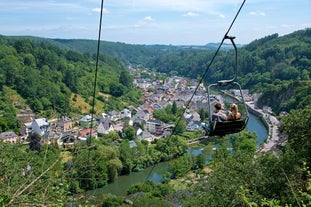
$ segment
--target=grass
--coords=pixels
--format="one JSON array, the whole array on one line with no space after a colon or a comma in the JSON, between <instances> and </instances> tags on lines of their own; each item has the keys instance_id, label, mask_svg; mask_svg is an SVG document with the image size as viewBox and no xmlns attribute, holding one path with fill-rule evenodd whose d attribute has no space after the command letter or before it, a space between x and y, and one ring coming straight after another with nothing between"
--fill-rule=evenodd
<instances>
[{"instance_id":1,"label":"grass","mask_svg":"<svg viewBox=\"0 0 311 207\"><path fill-rule=\"evenodd\" d=\"M86 114L90 113L91 109L92 109L92 105L90 103L86 102L85 98L78 94L76 94L72 93L70 99L70 105L74 108L78 109L78 111L82 114ZM94 110L95 108L95 113L98 114L104 111L105 107L105 103L102 102L98 100L96 100ZM93 102L92 97L89 97L89 102ZM99 94L106 98L108 96L104 94L103 94Z\"/></svg>"}]
</instances>

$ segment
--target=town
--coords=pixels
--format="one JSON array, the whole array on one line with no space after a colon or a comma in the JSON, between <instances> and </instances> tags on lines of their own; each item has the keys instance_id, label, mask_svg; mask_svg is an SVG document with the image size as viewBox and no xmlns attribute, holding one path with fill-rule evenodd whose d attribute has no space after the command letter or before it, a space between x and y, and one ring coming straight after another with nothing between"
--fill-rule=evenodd
<instances>
[{"instance_id":1,"label":"town","mask_svg":"<svg viewBox=\"0 0 311 207\"><path fill-rule=\"evenodd\" d=\"M173 124L165 123L153 117L153 111L165 108L167 105L175 103L179 108L187 108L182 118L186 123L185 131L202 131L201 124L201 118L197 111L201 108L208 109L208 96L205 88L203 84L198 84L198 80L191 80L177 76L173 76L168 78L163 81L138 76L134 78L133 85L141 90L143 94L143 104L137 107L131 106L125 108L121 111L115 111L115 110L104 112L98 115L84 115L78 120L72 120L68 117L64 116L50 121L43 117L38 118L32 113L25 113L17 115L23 124L20 137L12 131L4 132L0 134L1 141L14 143L19 142L26 142L28 135L35 132L42 137L41 142L49 144L56 143L63 148L67 148L73 146L76 141L80 140L85 141L90 137L96 138L100 136L107 135L110 131L115 131L122 135L124 132L125 123L130 126L134 127L137 141L145 140L149 142L170 135L174 126ZM149 73L152 78L157 74L146 69L138 69L129 67L129 71L133 74L139 72ZM243 90L243 95L247 101L253 102L253 96L249 95L248 90ZM236 97L241 95L233 90L232 95ZM222 97L212 97L218 100ZM135 145L133 140L131 144Z\"/></svg>"}]
</instances>

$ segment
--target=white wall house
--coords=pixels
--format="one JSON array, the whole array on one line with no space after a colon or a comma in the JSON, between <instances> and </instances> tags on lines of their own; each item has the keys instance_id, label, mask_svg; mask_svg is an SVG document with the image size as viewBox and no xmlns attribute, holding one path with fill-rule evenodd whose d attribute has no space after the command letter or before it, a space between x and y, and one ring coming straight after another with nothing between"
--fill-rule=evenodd
<instances>
[{"instance_id":1,"label":"white wall house","mask_svg":"<svg viewBox=\"0 0 311 207\"><path fill-rule=\"evenodd\" d=\"M109 132L114 130L113 125L107 120L105 120L101 122L97 128L97 133L100 134L109 134Z\"/></svg>"},{"instance_id":2,"label":"white wall house","mask_svg":"<svg viewBox=\"0 0 311 207\"><path fill-rule=\"evenodd\" d=\"M32 132L35 132L41 135L42 136L50 131L50 126L46 118L38 118L40 119L36 119L32 122L31 129L32 127Z\"/></svg>"},{"instance_id":3,"label":"white wall house","mask_svg":"<svg viewBox=\"0 0 311 207\"><path fill-rule=\"evenodd\" d=\"M131 111L127 109L123 109L120 114L121 114L121 119L126 118L126 117L131 118Z\"/></svg>"}]
</instances>

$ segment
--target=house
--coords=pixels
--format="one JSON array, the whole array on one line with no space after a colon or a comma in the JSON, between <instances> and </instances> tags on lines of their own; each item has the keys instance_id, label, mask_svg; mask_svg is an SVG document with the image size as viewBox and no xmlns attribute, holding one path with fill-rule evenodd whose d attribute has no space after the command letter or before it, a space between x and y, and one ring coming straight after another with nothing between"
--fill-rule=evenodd
<instances>
[{"instance_id":1,"label":"house","mask_svg":"<svg viewBox=\"0 0 311 207\"><path fill-rule=\"evenodd\" d=\"M158 120L150 120L146 122L145 129L149 132L153 134L155 134L159 135L163 133L163 131L162 122Z\"/></svg>"},{"instance_id":2,"label":"house","mask_svg":"<svg viewBox=\"0 0 311 207\"><path fill-rule=\"evenodd\" d=\"M131 111L127 109L123 109L120 114L121 119L127 118L131 118Z\"/></svg>"},{"instance_id":3,"label":"house","mask_svg":"<svg viewBox=\"0 0 311 207\"><path fill-rule=\"evenodd\" d=\"M145 140L149 142L150 143L155 139L154 135L153 135L147 131L145 129L144 131L140 131L142 132L137 134L137 139L140 141Z\"/></svg>"},{"instance_id":4,"label":"house","mask_svg":"<svg viewBox=\"0 0 311 207\"><path fill-rule=\"evenodd\" d=\"M272 114L272 108L268 106L263 106L263 112L266 113Z\"/></svg>"},{"instance_id":5,"label":"house","mask_svg":"<svg viewBox=\"0 0 311 207\"><path fill-rule=\"evenodd\" d=\"M120 120L120 116L119 112L118 112L114 110L107 112L108 115L111 121L116 121Z\"/></svg>"},{"instance_id":6,"label":"house","mask_svg":"<svg viewBox=\"0 0 311 207\"><path fill-rule=\"evenodd\" d=\"M188 131L195 131L200 130L200 122L198 122L191 120L188 124L187 122L186 129Z\"/></svg>"},{"instance_id":7,"label":"house","mask_svg":"<svg viewBox=\"0 0 311 207\"><path fill-rule=\"evenodd\" d=\"M175 102L177 107L180 108L184 108L185 106L184 102L180 100L179 100ZM184 99L187 100L187 98Z\"/></svg>"},{"instance_id":8,"label":"house","mask_svg":"<svg viewBox=\"0 0 311 207\"><path fill-rule=\"evenodd\" d=\"M70 142L74 142L75 140L73 137L73 135L71 131L68 131L64 132L60 135L59 140L59 142L69 143Z\"/></svg>"},{"instance_id":9,"label":"house","mask_svg":"<svg viewBox=\"0 0 311 207\"><path fill-rule=\"evenodd\" d=\"M143 132L144 131L140 128L134 130L136 130L136 137L140 136Z\"/></svg>"},{"instance_id":10,"label":"house","mask_svg":"<svg viewBox=\"0 0 311 207\"><path fill-rule=\"evenodd\" d=\"M164 124L163 129L163 134L161 135L166 136L167 136L171 135L173 130L175 126L174 124Z\"/></svg>"},{"instance_id":11,"label":"house","mask_svg":"<svg viewBox=\"0 0 311 207\"><path fill-rule=\"evenodd\" d=\"M71 119L65 116L60 117L57 121L56 125L58 126L56 127L60 127L62 132L71 131L72 129L72 123Z\"/></svg>"},{"instance_id":12,"label":"house","mask_svg":"<svg viewBox=\"0 0 311 207\"><path fill-rule=\"evenodd\" d=\"M109 132L114 130L113 126L109 120L105 120L101 122L100 122L99 126L97 128L97 133L103 135L109 134Z\"/></svg>"},{"instance_id":13,"label":"house","mask_svg":"<svg viewBox=\"0 0 311 207\"><path fill-rule=\"evenodd\" d=\"M42 135L41 143L43 144L47 144L58 143L59 138L59 134L52 130L47 131L45 134Z\"/></svg>"},{"instance_id":14,"label":"house","mask_svg":"<svg viewBox=\"0 0 311 207\"><path fill-rule=\"evenodd\" d=\"M103 121L107 119L108 119L108 114L103 112L104 113L99 114L96 118L97 123L99 124Z\"/></svg>"},{"instance_id":15,"label":"house","mask_svg":"<svg viewBox=\"0 0 311 207\"><path fill-rule=\"evenodd\" d=\"M152 104L151 106L154 110L158 110L162 109L162 106L157 103Z\"/></svg>"},{"instance_id":16,"label":"house","mask_svg":"<svg viewBox=\"0 0 311 207\"><path fill-rule=\"evenodd\" d=\"M30 113L25 113L17 114L16 117L23 123L33 122L35 119L36 118L34 113L28 112Z\"/></svg>"},{"instance_id":17,"label":"house","mask_svg":"<svg viewBox=\"0 0 311 207\"><path fill-rule=\"evenodd\" d=\"M9 132L2 132L0 135L0 140L4 142L6 142L15 143L20 141L20 137L15 134L15 132L11 131L7 131Z\"/></svg>"},{"instance_id":18,"label":"house","mask_svg":"<svg viewBox=\"0 0 311 207\"><path fill-rule=\"evenodd\" d=\"M146 121L150 119L150 114L148 110L142 110L138 112L137 112L135 116L137 119L144 120Z\"/></svg>"},{"instance_id":19,"label":"house","mask_svg":"<svg viewBox=\"0 0 311 207\"><path fill-rule=\"evenodd\" d=\"M63 146L65 148L70 148L75 144L73 143L77 140L76 139L73 135L71 131L65 131L67 132L63 132L60 136L58 144L61 146Z\"/></svg>"},{"instance_id":20,"label":"house","mask_svg":"<svg viewBox=\"0 0 311 207\"><path fill-rule=\"evenodd\" d=\"M137 129L138 128L140 128L144 126L146 121L142 119L136 117L135 119L134 117L133 126L133 127Z\"/></svg>"},{"instance_id":21,"label":"house","mask_svg":"<svg viewBox=\"0 0 311 207\"><path fill-rule=\"evenodd\" d=\"M77 139L85 141L89 138L92 137L96 139L97 139L97 130L88 128L89 129L80 130L77 135Z\"/></svg>"},{"instance_id":22,"label":"house","mask_svg":"<svg viewBox=\"0 0 311 207\"><path fill-rule=\"evenodd\" d=\"M130 147L131 148L136 147L138 145L134 142L136 141L131 140L129 141Z\"/></svg>"},{"instance_id":23,"label":"house","mask_svg":"<svg viewBox=\"0 0 311 207\"><path fill-rule=\"evenodd\" d=\"M123 124L119 123L119 124L114 125L114 130L118 132L122 132L124 127Z\"/></svg>"},{"instance_id":24,"label":"house","mask_svg":"<svg viewBox=\"0 0 311 207\"><path fill-rule=\"evenodd\" d=\"M183 114L183 119L187 122L185 123L189 123L191 121L200 122L201 120L200 115L195 111L191 111L187 110L186 113Z\"/></svg>"},{"instance_id":25,"label":"house","mask_svg":"<svg viewBox=\"0 0 311 207\"><path fill-rule=\"evenodd\" d=\"M97 123L96 122L95 118L91 118L93 117L89 115L86 115L79 120L79 125L84 128L88 128L91 127L92 124L93 126Z\"/></svg>"},{"instance_id":26,"label":"house","mask_svg":"<svg viewBox=\"0 0 311 207\"><path fill-rule=\"evenodd\" d=\"M24 123L23 127L22 127L20 132L22 136L23 136L27 137L32 131L32 122L27 122L29 123Z\"/></svg>"},{"instance_id":27,"label":"house","mask_svg":"<svg viewBox=\"0 0 311 207\"><path fill-rule=\"evenodd\" d=\"M47 120L48 119L42 118L38 118L40 119L36 119L32 122L31 126L32 130L32 132L35 132L42 136L43 136L49 132L50 130L50 126Z\"/></svg>"}]
</instances>

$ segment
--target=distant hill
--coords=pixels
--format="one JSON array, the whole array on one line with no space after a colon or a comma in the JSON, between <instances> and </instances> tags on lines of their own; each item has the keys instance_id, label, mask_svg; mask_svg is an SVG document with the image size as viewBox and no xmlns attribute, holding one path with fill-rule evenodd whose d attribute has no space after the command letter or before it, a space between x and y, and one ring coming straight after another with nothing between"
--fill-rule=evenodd
<instances>
[{"instance_id":1,"label":"distant hill","mask_svg":"<svg viewBox=\"0 0 311 207\"><path fill-rule=\"evenodd\" d=\"M220 43L209 43L205 45L159 45L161 44L150 45L128 44L120 42L101 41L100 46L100 53L106 53L117 58L125 64L143 64L149 61L151 56L152 58L159 53L164 52L168 52L184 50L201 50L214 51L219 47ZM36 42L42 43L46 43L54 45L64 49L77 51L83 53L88 53L95 54L97 51L98 40L78 39L55 39L45 38L30 36L10 36L10 38L17 39L29 39ZM232 49L232 44L224 43L220 49L226 51ZM237 44L238 47L242 47L244 45Z\"/></svg>"}]
</instances>

